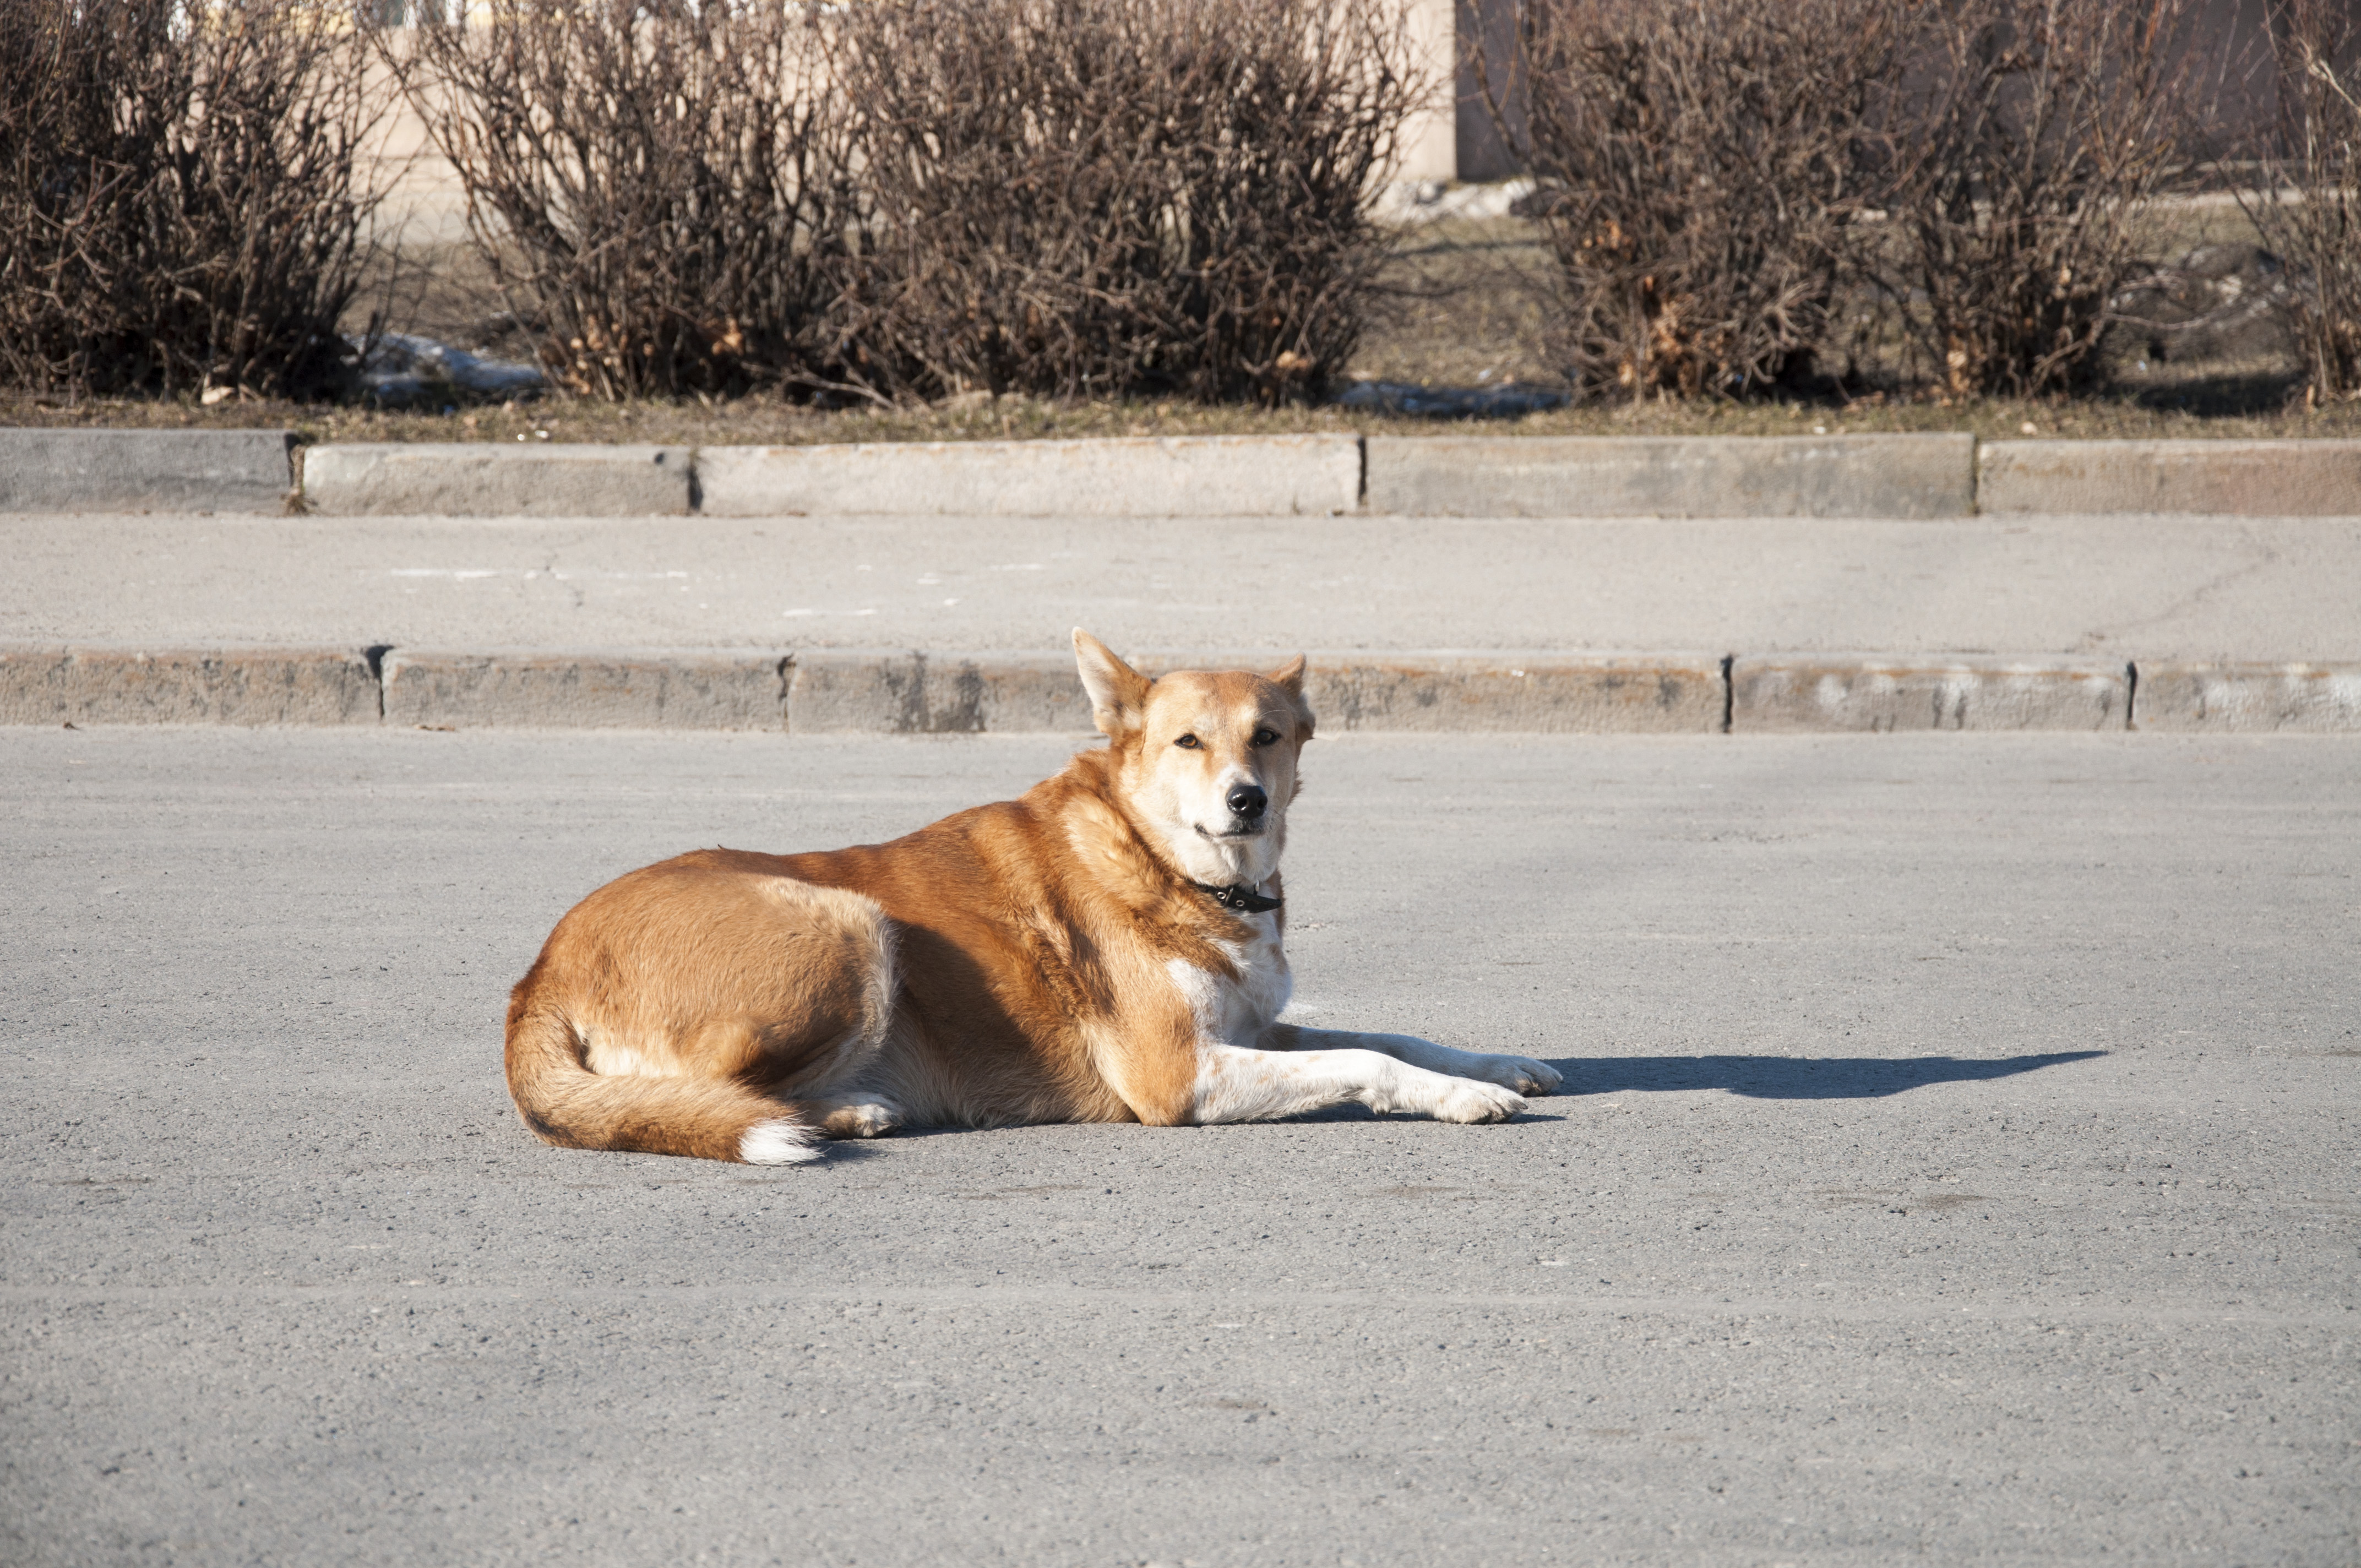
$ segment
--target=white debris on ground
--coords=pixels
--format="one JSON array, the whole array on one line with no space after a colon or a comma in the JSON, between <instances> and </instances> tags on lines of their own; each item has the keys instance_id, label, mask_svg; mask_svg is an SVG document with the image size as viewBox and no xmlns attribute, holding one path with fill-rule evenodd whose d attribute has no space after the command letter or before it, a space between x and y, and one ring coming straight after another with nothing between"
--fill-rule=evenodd
<instances>
[{"instance_id":1,"label":"white debris on ground","mask_svg":"<svg viewBox=\"0 0 2361 1568\"><path fill-rule=\"evenodd\" d=\"M1532 178L1520 178L1483 184L1455 184L1434 181L1403 181L1389 186L1379 201L1375 214L1379 222L1400 225L1420 225L1446 218L1488 219L1510 216L1512 204L1536 189Z\"/></svg>"},{"instance_id":2,"label":"white debris on ground","mask_svg":"<svg viewBox=\"0 0 2361 1568\"><path fill-rule=\"evenodd\" d=\"M404 334L385 334L373 344L356 338L353 345L365 355L358 383L365 398L386 406L406 406L456 394L476 397L513 397L536 393L546 386L542 373L533 366L479 356L428 338Z\"/></svg>"}]
</instances>

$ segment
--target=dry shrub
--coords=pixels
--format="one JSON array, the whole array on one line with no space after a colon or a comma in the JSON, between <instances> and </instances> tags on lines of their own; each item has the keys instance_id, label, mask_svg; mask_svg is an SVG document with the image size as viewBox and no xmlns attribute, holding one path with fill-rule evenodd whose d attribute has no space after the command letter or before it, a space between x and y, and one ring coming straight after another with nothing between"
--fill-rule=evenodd
<instances>
[{"instance_id":1,"label":"dry shrub","mask_svg":"<svg viewBox=\"0 0 2361 1568\"><path fill-rule=\"evenodd\" d=\"M538 334L542 359L561 386L606 399L834 385L838 356L831 324L849 247L860 244L862 200L850 180L842 100L827 86L811 9L774 0L503 0L460 27L425 27L386 38L386 59L465 186L469 227L511 312Z\"/></svg>"},{"instance_id":2,"label":"dry shrub","mask_svg":"<svg viewBox=\"0 0 2361 1568\"><path fill-rule=\"evenodd\" d=\"M357 170L377 119L361 91L365 54L335 7L278 0L7 0L0 5L0 377L17 386L77 395L242 389L263 395L312 396L344 386L354 358L336 324L356 294L377 192Z\"/></svg>"},{"instance_id":3,"label":"dry shrub","mask_svg":"<svg viewBox=\"0 0 2361 1568\"><path fill-rule=\"evenodd\" d=\"M2361 26L2350 6L2329 0L2284 0L2276 9L2272 32L2279 113L2275 137L2261 162L2264 191L2241 199L2264 244L2294 269L2298 280L2284 303L2300 357L2307 403L2361 398Z\"/></svg>"},{"instance_id":4,"label":"dry shrub","mask_svg":"<svg viewBox=\"0 0 2361 1568\"><path fill-rule=\"evenodd\" d=\"M1517 59L1478 60L1487 95L1503 105L1520 78L1527 102L1521 126L1499 114L1543 188L1535 210L1557 265L1559 325L1551 350L1581 393L1746 395L1807 374L1829 331L1832 306L1865 205L1861 144L1894 67L1902 22L1892 0L1533 0L1523 8Z\"/></svg>"},{"instance_id":5,"label":"dry shrub","mask_svg":"<svg viewBox=\"0 0 2361 1568\"><path fill-rule=\"evenodd\" d=\"M1923 34L1894 107L1891 206L1898 229L1888 282L1927 368L1952 393L2021 396L2082 389L2095 378L2112 301L2142 267L2143 208L2187 170L2195 103L2189 50L2194 0L1949 0L1922 7Z\"/></svg>"},{"instance_id":6,"label":"dry shrub","mask_svg":"<svg viewBox=\"0 0 2361 1568\"><path fill-rule=\"evenodd\" d=\"M856 374L881 393L930 395L972 389L1056 396L1170 392L1207 400L1279 401L1310 395L1343 368L1356 344L1386 241L1369 214L1404 117L1424 91L1391 0L929 0L848 6L835 38L835 80L860 116L861 177L877 210L882 246L865 259L848 330L862 356Z\"/></svg>"}]
</instances>

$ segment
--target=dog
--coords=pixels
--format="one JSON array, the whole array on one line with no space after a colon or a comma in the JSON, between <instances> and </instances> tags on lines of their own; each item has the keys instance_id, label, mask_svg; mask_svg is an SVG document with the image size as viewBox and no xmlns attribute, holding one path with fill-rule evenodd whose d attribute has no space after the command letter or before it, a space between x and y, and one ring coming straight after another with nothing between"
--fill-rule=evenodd
<instances>
[{"instance_id":1,"label":"dog","mask_svg":"<svg viewBox=\"0 0 2361 1568\"><path fill-rule=\"evenodd\" d=\"M562 918L511 998L506 1032L506 1079L524 1124L550 1144L775 1165L818 1158L826 1139L874 1137L901 1126L1132 1122L1164 1126L1277 1119L1347 1102L1464 1124L1504 1121L1560 1084L1559 1073L1536 1059L1457 1051L1415 1036L1310 1029L1279 1020L1290 994L1279 865L1301 750L1314 734L1301 655L1271 674L1179 672L1150 680L1077 628L1077 667L1105 741L1016 800L968 809L890 843L793 855L702 850L631 872L591 894Z\"/></svg>"}]
</instances>

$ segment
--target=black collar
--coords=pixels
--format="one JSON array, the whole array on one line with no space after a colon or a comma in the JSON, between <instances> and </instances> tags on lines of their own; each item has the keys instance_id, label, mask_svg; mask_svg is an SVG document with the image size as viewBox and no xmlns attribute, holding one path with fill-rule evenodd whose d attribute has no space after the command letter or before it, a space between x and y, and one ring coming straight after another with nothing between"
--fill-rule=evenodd
<instances>
[{"instance_id":1,"label":"black collar","mask_svg":"<svg viewBox=\"0 0 2361 1568\"><path fill-rule=\"evenodd\" d=\"M1223 886L1192 882L1193 886L1212 898L1221 906L1239 913L1258 914L1280 908L1282 899L1261 895L1245 883Z\"/></svg>"}]
</instances>

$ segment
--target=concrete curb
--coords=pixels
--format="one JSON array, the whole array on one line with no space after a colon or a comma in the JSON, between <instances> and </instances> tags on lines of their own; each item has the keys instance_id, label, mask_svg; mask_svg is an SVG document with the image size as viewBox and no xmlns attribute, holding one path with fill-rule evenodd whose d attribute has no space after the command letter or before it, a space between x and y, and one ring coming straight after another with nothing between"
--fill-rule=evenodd
<instances>
[{"instance_id":1,"label":"concrete curb","mask_svg":"<svg viewBox=\"0 0 2361 1568\"><path fill-rule=\"evenodd\" d=\"M934 654L910 650L820 650L797 654L791 663L785 710L786 727L791 733L967 733L994 731L1088 731L1092 727L1091 706L1072 672L1072 656L1049 653Z\"/></svg>"},{"instance_id":2,"label":"concrete curb","mask_svg":"<svg viewBox=\"0 0 2361 1568\"><path fill-rule=\"evenodd\" d=\"M717 516L886 514L1100 517L1273 516L1370 511L1411 516L1633 517L1810 516L1928 520L1987 514L2160 511L2258 516L2361 515L2361 441L1976 441L1958 433L1810 437L1576 437L1286 435L693 448L582 444L335 444L299 452L302 503L322 515ZM285 432L171 432L0 429L0 511L151 510L281 511L286 504L290 437Z\"/></svg>"},{"instance_id":3,"label":"concrete curb","mask_svg":"<svg viewBox=\"0 0 2361 1568\"><path fill-rule=\"evenodd\" d=\"M278 514L286 511L294 480L291 459L294 438L289 431L90 430L0 427L0 512L182 510Z\"/></svg>"},{"instance_id":4,"label":"concrete curb","mask_svg":"<svg viewBox=\"0 0 2361 1568\"><path fill-rule=\"evenodd\" d=\"M433 729L533 727L574 729L774 729L784 727L788 658L785 652L734 650L642 650L574 652L524 650L450 652L387 650L380 663L385 723Z\"/></svg>"},{"instance_id":5,"label":"concrete curb","mask_svg":"<svg viewBox=\"0 0 2361 1568\"><path fill-rule=\"evenodd\" d=\"M2273 664L2180 662L2139 664L2136 727L2155 731L2262 732L2283 730L2361 731L2361 666L2301 663Z\"/></svg>"},{"instance_id":6,"label":"concrete curb","mask_svg":"<svg viewBox=\"0 0 2361 1568\"><path fill-rule=\"evenodd\" d=\"M2015 441L1984 444L1978 451L1978 506L1985 513L2103 513L2130 511L2260 516L2325 516L2361 513L2361 440L2271 441Z\"/></svg>"},{"instance_id":7,"label":"concrete curb","mask_svg":"<svg viewBox=\"0 0 2361 1568\"><path fill-rule=\"evenodd\" d=\"M1733 658L1730 672L1730 729L1734 732L2046 729L2122 729L2128 727L2133 694L2131 667L2121 662L1904 656L1801 654Z\"/></svg>"},{"instance_id":8,"label":"concrete curb","mask_svg":"<svg viewBox=\"0 0 2361 1568\"><path fill-rule=\"evenodd\" d=\"M1723 660L1709 655L1312 652L1305 693L1322 727L1329 730L1711 733L1723 728ZM1015 730L1089 730L1093 719L1069 653L938 655L895 650L839 650L800 653L794 658L786 712L790 732L973 732ZM1273 652L1141 653L1131 662L1151 675L1180 668L1270 668L1290 656Z\"/></svg>"},{"instance_id":9,"label":"concrete curb","mask_svg":"<svg viewBox=\"0 0 2361 1568\"><path fill-rule=\"evenodd\" d=\"M577 444L514 446L458 443L329 444L308 448L302 457L302 499L309 510L325 515L684 516L696 510L695 470L690 448Z\"/></svg>"},{"instance_id":10,"label":"concrete curb","mask_svg":"<svg viewBox=\"0 0 2361 1568\"><path fill-rule=\"evenodd\" d=\"M1793 516L1920 518L1962 517L1976 510L1976 444L1965 433L1784 437L1370 437L1366 444L1367 510L1399 515L1558 517L1681 516L1686 517Z\"/></svg>"},{"instance_id":11,"label":"concrete curb","mask_svg":"<svg viewBox=\"0 0 2361 1568\"><path fill-rule=\"evenodd\" d=\"M1313 653L1305 692L1320 722L1331 730L1713 733L1722 729L1726 715L1723 658L1692 653L1649 654L1446 653Z\"/></svg>"},{"instance_id":12,"label":"concrete curb","mask_svg":"<svg viewBox=\"0 0 2361 1568\"><path fill-rule=\"evenodd\" d=\"M1089 732L1090 714L1067 653L933 653L906 650L644 650L221 649L150 651L42 646L0 647L0 725L185 723L248 725L785 730L793 733ZM2361 733L2361 664L2163 663L2145 666L2083 658L1835 654L1741 654L1313 651L1307 692L1323 731L1743 734L2036 729ZM1152 674L1180 668L1271 668L1283 656L1266 652L1139 654L1134 662Z\"/></svg>"},{"instance_id":13,"label":"concrete curb","mask_svg":"<svg viewBox=\"0 0 2361 1568\"><path fill-rule=\"evenodd\" d=\"M60 724L187 723L313 726L380 722L379 674L367 653L359 650L229 649L154 652L21 646L0 649L0 724Z\"/></svg>"},{"instance_id":14,"label":"concrete curb","mask_svg":"<svg viewBox=\"0 0 2361 1568\"><path fill-rule=\"evenodd\" d=\"M1357 437L1313 435L1148 438L703 448L696 456L702 511L719 516L906 514L939 515L1144 517L1324 515L1356 510L1360 506L1361 458Z\"/></svg>"}]
</instances>

